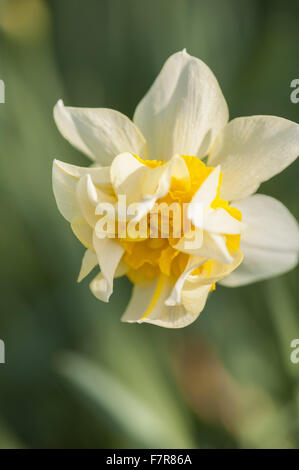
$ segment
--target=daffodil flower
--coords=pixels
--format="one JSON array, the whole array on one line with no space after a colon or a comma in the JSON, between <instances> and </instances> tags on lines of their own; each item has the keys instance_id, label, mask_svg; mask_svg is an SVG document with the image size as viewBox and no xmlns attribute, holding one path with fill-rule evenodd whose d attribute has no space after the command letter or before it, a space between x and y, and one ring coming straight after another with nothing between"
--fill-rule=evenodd
<instances>
[{"instance_id":1,"label":"daffodil flower","mask_svg":"<svg viewBox=\"0 0 299 470\"><path fill-rule=\"evenodd\" d=\"M146 322L165 327L178 328L192 323L204 308L209 293L214 290L217 282L225 286L239 286L286 272L297 264L299 244L298 224L288 210L278 201L266 195L254 194L262 183L280 172L294 161L299 153L299 126L295 123L275 116L253 116L237 118L228 123L228 108L216 78L206 64L184 51L170 56L154 83L137 107L133 120L114 110L65 107L61 100L55 106L54 117L59 130L72 145L86 154L94 163L85 169L55 160L53 167L53 185L56 201L61 214L70 222L73 232L86 248L79 276L79 282L97 266L101 270L91 282L91 290L96 297L107 302L113 291L113 279L126 274L134 285L131 299L122 318L126 322ZM136 204L136 212L121 214L125 229L132 222L148 225L154 217L156 204L187 206L188 231L178 236L176 231L183 221L174 222L174 216L169 219L173 232L166 238L161 236L162 217L158 220L156 237L151 237L148 230L143 238L135 239L126 234L120 236L120 224L112 237L103 231L103 209L108 205L121 211L118 204L124 195L128 204Z\"/></svg>"}]
</instances>

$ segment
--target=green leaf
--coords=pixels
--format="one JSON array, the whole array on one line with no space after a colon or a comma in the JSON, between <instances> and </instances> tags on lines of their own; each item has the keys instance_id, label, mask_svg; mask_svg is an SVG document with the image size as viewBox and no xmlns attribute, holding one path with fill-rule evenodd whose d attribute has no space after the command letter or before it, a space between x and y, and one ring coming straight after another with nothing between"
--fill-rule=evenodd
<instances>
[{"instance_id":1,"label":"green leaf","mask_svg":"<svg viewBox=\"0 0 299 470\"><path fill-rule=\"evenodd\" d=\"M165 420L145 401L133 391L122 383L117 377L90 361L77 354L71 353L64 353L60 358L58 365L60 373L70 381L91 403L96 411L102 416L108 417L108 423L113 424L119 432L132 441L133 445L142 446L149 448L174 448L178 447L183 448L193 447L195 445L185 433L183 429L173 427Z\"/></svg>"}]
</instances>

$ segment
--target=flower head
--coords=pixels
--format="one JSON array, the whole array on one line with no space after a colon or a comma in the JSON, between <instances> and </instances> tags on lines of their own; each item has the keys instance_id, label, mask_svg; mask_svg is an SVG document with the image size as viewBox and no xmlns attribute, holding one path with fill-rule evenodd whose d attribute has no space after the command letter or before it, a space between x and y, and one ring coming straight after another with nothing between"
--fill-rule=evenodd
<instances>
[{"instance_id":1,"label":"flower head","mask_svg":"<svg viewBox=\"0 0 299 470\"><path fill-rule=\"evenodd\" d=\"M270 197L255 193L262 182L277 174L294 161L299 154L299 126L295 123L275 116L254 116L238 118L228 123L228 108L215 76L203 62L183 51L173 55L168 59L154 83L137 107L133 120L114 110L65 107L61 100L55 106L54 117L59 130L66 139L95 162L91 167L82 168L55 160L53 167L53 188L59 210L70 223L73 232L86 248L78 280L83 280L96 266L101 269L89 286L99 300L108 301L113 291L113 279L126 274L134 285L132 297L122 319L129 322L147 322L166 327L183 327L193 322L204 308L209 293L215 289L217 281L226 286L238 286L285 272L298 264L299 234L297 222L281 203Z\"/></svg>"}]
</instances>

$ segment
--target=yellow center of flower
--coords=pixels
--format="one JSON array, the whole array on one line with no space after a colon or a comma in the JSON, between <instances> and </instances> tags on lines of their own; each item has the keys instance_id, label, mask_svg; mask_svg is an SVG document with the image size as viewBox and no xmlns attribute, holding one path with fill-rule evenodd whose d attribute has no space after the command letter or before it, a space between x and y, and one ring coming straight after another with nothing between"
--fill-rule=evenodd
<instances>
[{"instance_id":1,"label":"yellow center of flower","mask_svg":"<svg viewBox=\"0 0 299 470\"><path fill-rule=\"evenodd\" d=\"M169 212L170 219L168 224L172 229L169 238L148 238L139 240L121 239L119 241L126 251L123 259L129 267L127 275L134 284L141 284L156 278L161 274L166 275L171 281L175 282L185 269L190 255L181 252L173 247L178 243L178 238L174 237L175 229L173 222L172 212ZM192 156L182 156L188 169L190 177L189 180L172 178L170 189L167 195L157 201L157 204L164 203L170 206L174 202L178 203L182 206L190 202L200 186L214 169L213 167L207 167L199 158ZM214 209L223 207L230 215L238 220L241 220L241 214L239 210L230 206L228 202L220 198L219 193L221 182L221 177L216 197L210 206ZM229 251L233 252L239 249L240 235L228 235L222 234L226 236L226 245ZM213 260L208 260L193 273L198 275L204 271L207 275L210 273ZM137 156L135 157L150 168L155 168L164 164L165 162L149 160L140 160ZM148 224L151 216L147 214Z\"/></svg>"}]
</instances>

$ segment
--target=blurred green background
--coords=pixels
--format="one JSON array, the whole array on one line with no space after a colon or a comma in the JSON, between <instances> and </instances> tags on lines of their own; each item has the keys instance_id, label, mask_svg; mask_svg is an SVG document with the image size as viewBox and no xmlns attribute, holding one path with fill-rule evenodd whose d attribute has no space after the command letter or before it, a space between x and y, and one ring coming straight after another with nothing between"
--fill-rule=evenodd
<instances>
[{"instance_id":1,"label":"blurred green background","mask_svg":"<svg viewBox=\"0 0 299 470\"><path fill-rule=\"evenodd\" d=\"M231 117L254 114L272 114L299 121L299 106L290 102L290 81L298 77L299 10L297 1L179 0L0 0L0 77L6 83L6 104L0 104L1 284L0 336L6 343L6 365L0 365L0 447L54 448L191 447L258 447L299 447L299 366L290 362L290 341L299 337L298 288L298 270L272 280L236 289L217 288L197 322L183 330L168 330L148 325L122 324L120 318L130 297L131 285L126 279L118 280L110 305L103 304L94 298L88 288L89 278L78 286L76 279L84 249L72 234L68 224L58 213L51 188L51 167L53 158L88 166L88 160L65 142L56 129L52 116L53 105L62 97L67 105L115 108L130 116L169 55L186 47L189 53L203 59L216 74L229 105ZM299 168L298 161L280 175L262 186L260 190L283 201L298 219L298 182Z\"/></svg>"}]
</instances>

